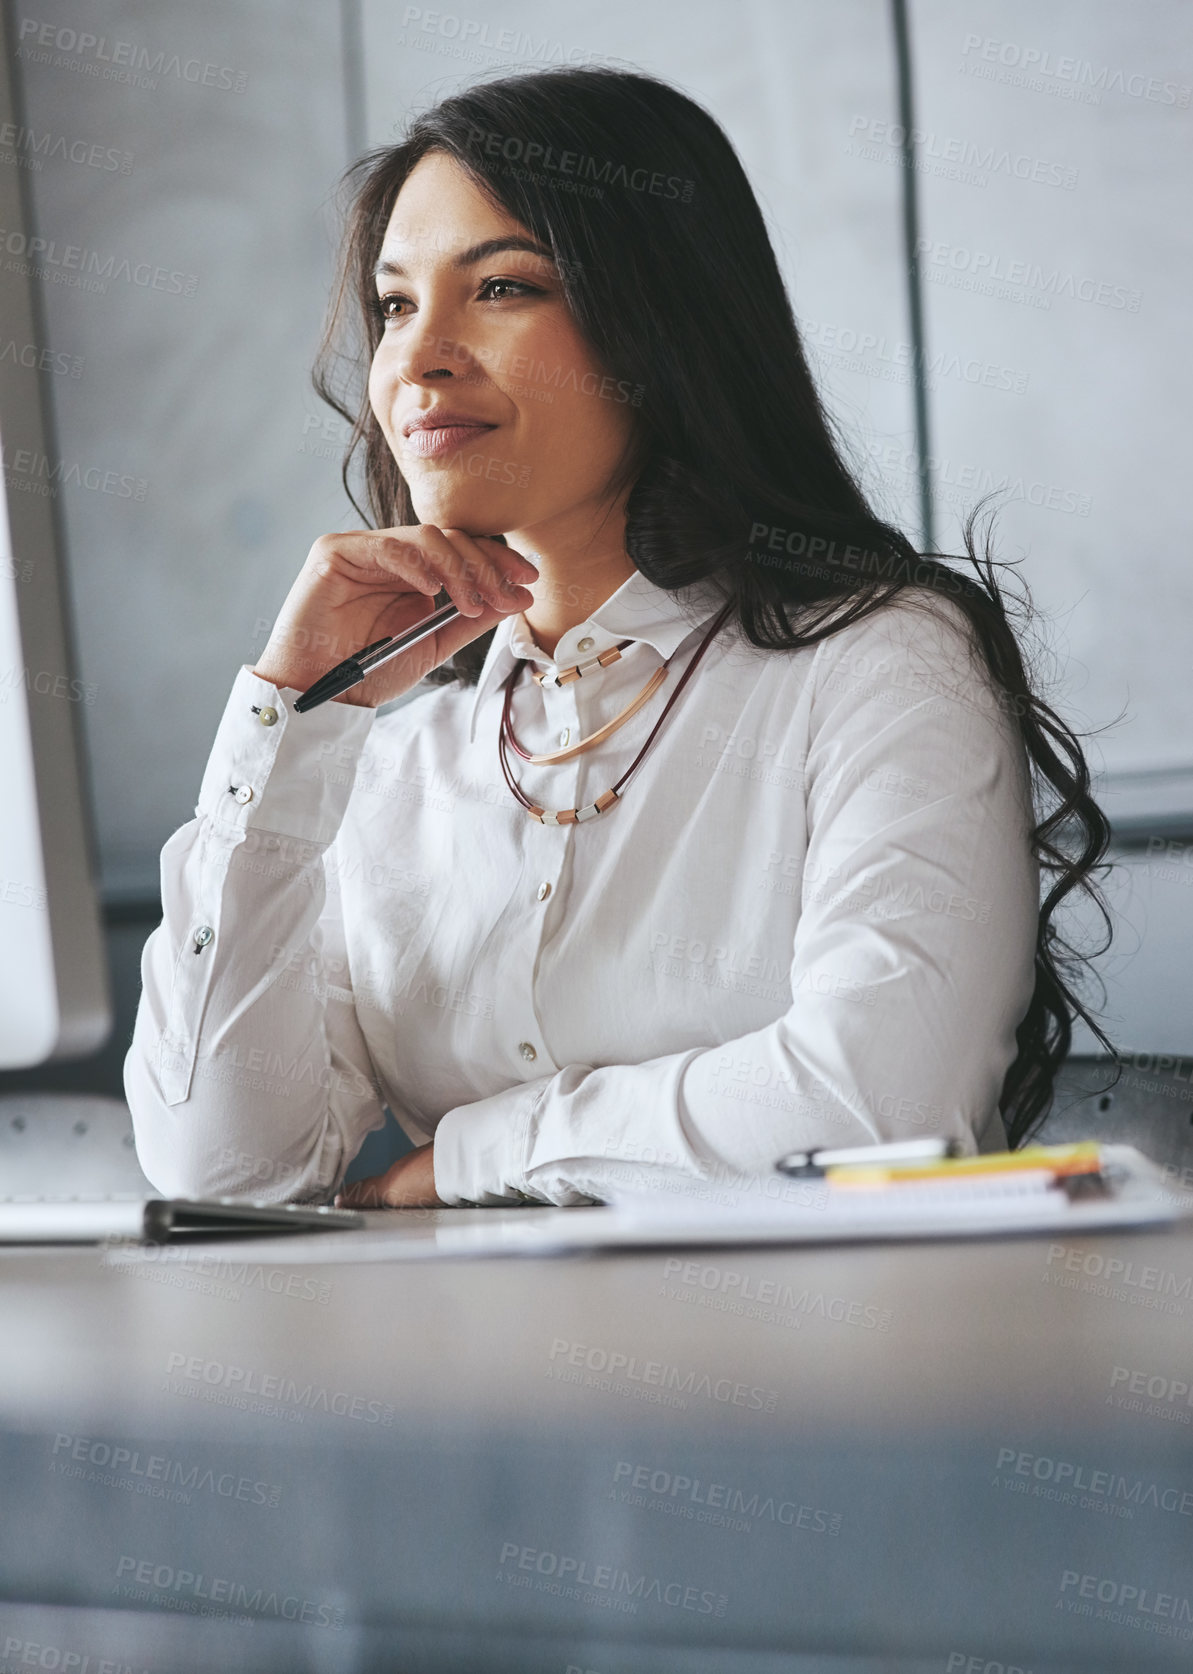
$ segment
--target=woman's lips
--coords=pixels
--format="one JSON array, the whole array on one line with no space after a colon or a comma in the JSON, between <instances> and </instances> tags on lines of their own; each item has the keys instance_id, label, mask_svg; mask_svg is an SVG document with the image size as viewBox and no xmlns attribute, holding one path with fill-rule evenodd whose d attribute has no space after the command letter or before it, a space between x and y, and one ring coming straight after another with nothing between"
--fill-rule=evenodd
<instances>
[{"instance_id":1,"label":"woman's lips","mask_svg":"<svg viewBox=\"0 0 1193 1674\"><path fill-rule=\"evenodd\" d=\"M432 428L414 428L405 438L407 448L415 455L425 458L441 457L451 452L462 444L475 439L497 427L483 424L454 425Z\"/></svg>"}]
</instances>

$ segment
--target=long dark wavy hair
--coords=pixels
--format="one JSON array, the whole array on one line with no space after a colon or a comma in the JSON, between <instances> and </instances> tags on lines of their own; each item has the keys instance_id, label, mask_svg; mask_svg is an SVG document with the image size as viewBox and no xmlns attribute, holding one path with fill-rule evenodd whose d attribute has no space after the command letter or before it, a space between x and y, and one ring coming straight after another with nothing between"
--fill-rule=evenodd
<instances>
[{"instance_id":1,"label":"long dark wavy hair","mask_svg":"<svg viewBox=\"0 0 1193 1674\"><path fill-rule=\"evenodd\" d=\"M1044 883L1035 953L1035 985L999 1099L1010 1142L1019 1145L1043 1118L1078 1015L1112 1056L1113 1049L1079 994L1091 960L1109 942L1109 920L1097 881L1109 839L1080 741L1034 688L1024 648L1033 613L1026 587L999 580L987 523L980 555L974 538L979 506L965 523L965 555L925 555L872 510L817 392L758 203L727 135L707 112L678 90L650 76L597 66L563 66L479 82L413 119L401 143L367 152L345 175L346 224L340 273L314 375L315 389L351 426L342 475L351 503L370 527L417 523L409 490L369 405L364 381L381 333L373 271L396 196L413 167L432 149L456 159L501 208L554 251L566 303L597 358L634 406L633 435L610 492L627 492L625 550L648 581L673 591L714 572L730 587L743 632L754 646L784 652L806 647L865 617L909 587L942 593L962 610L1000 698L1017 723L1029 761L1036 821L1031 835ZM1084 952L1064 939L1057 910L1074 890L1087 891L1101 913L1107 940ZM473 641L432 677L475 682L492 633ZM363 448L363 508L353 490Z\"/></svg>"}]
</instances>

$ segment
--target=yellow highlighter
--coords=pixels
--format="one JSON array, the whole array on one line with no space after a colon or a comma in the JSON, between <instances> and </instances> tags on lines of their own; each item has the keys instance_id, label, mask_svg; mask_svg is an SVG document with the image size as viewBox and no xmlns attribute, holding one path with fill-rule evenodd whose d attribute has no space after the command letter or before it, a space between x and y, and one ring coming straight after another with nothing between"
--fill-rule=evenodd
<instances>
[{"instance_id":1,"label":"yellow highlighter","mask_svg":"<svg viewBox=\"0 0 1193 1674\"><path fill-rule=\"evenodd\" d=\"M1056 1179L1072 1176L1101 1174L1103 1165L1102 1147L1098 1142L1087 1141L1066 1145L1025 1147L1016 1151L924 1162L893 1163L882 1166L863 1164L836 1163L824 1168L825 1181L834 1187L861 1187L868 1188L914 1182L941 1182L979 1177L994 1177L1031 1172L1047 1174Z\"/></svg>"}]
</instances>

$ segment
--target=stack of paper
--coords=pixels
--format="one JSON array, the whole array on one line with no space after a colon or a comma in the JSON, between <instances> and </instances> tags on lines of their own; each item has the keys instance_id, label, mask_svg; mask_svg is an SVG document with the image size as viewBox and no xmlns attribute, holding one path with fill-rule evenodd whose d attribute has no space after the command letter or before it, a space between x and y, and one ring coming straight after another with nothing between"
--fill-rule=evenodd
<instances>
[{"instance_id":1,"label":"stack of paper","mask_svg":"<svg viewBox=\"0 0 1193 1674\"><path fill-rule=\"evenodd\" d=\"M986 1235L1160 1223L1193 1214L1193 1194L1172 1190L1157 1167L1131 1146L1095 1145L1047 1147L916 1167L828 1167L820 1177L759 1182L752 1188L713 1191L703 1202L675 1191L619 1192L602 1241L655 1242L689 1238L702 1241L795 1242Z\"/></svg>"}]
</instances>

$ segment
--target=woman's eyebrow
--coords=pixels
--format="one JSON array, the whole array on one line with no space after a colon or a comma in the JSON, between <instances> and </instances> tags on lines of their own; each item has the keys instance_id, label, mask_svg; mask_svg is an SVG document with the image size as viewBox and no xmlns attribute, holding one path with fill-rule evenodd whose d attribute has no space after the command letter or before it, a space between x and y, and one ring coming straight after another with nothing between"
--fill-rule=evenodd
<instances>
[{"instance_id":1,"label":"woman's eyebrow","mask_svg":"<svg viewBox=\"0 0 1193 1674\"><path fill-rule=\"evenodd\" d=\"M499 237L479 243L459 252L450 259L450 266L457 270L466 268L499 253L512 250L522 251L538 256L549 263L555 263L552 251L537 240L520 237ZM392 259L381 259L374 268L374 276L408 277L407 270Z\"/></svg>"}]
</instances>

